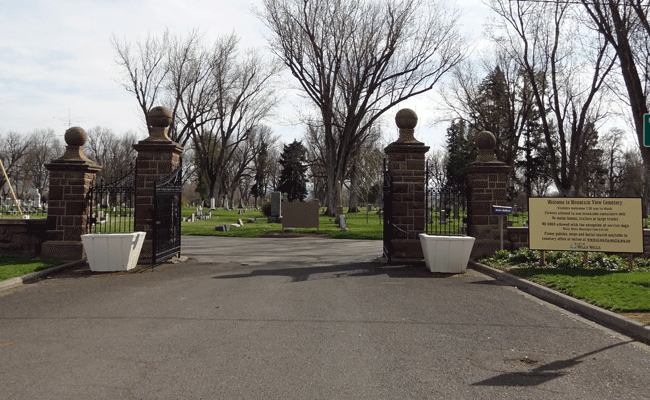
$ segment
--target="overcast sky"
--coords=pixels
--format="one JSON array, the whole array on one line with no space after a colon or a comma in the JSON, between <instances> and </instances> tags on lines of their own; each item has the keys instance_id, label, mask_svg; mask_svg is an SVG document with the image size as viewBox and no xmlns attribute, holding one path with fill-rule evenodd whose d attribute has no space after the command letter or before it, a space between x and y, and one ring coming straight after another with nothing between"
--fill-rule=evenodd
<instances>
[{"instance_id":1,"label":"overcast sky","mask_svg":"<svg viewBox=\"0 0 650 400\"><path fill-rule=\"evenodd\" d=\"M97 126L107 127L118 133L133 130L142 138L146 138L145 127L135 97L120 85L121 71L115 63L115 53L109 40L113 34L134 42L150 33L158 36L168 27L171 33L185 34L195 28L204 33L208 41L224 34L235 32L240 38L241 48L266 46L265 28L250 11L253 6L259 6L261 1L188 0L184 1L157 0L1 0L0 5L0 134L12 131L28 133L35 129L52 128L62 136L69 124L87 129ZM440 147L444 142L445 125L432 126L431 97L426 94L399 106L413 108L418 113L420 122L415 138L435 147ZM464 10L463 29L473 39L479 39L482 22L487 14L486 7L478 0L458 0L459 7ZM267 122L285 143L301 137L303 128L287 125L285 119ZM286 102L280 110L281 114L292 113L292 105ZM389 132L388 140L393 140L398 136L396 132Z\"/></svg>"}]
</instances>

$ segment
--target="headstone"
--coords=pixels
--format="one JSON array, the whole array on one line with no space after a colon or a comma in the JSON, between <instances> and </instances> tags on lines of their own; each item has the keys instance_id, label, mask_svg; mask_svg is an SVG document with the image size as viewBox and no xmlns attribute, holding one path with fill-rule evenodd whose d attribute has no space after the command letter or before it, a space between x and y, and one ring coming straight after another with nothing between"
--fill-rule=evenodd
<instances>
[{"instance_id":1,"label":"headstone","mask_svg":"<svg viewBox=\"0 0 650 400\"><path fill-rule=\"evenodd\" d=\"M271 215L268 222L281 222L281 203L282 197L281 192L271 192Z\"/></svg>"},{"instance_id":2,"label":"headstone","mask_svg":"<svg viewBox=\"0 0 650 400\"><path fill-rule=\"evenodd\" d=\"M230 226L238 228L242 226L241 225L236 223L232 224L230 224Z\"/></svg>"},{"instance_id":3,"label":"headstone","mask_svg":"<svg viewBox=\"0 0 650 400\"><path fill-rule=\"evenodd\" d=\"M440 219L439 223L442 224L447 224L446 215L446 211L444 210L440 210Z\"/></svg>"},{"instance_id":4,"label":"headstone","mask_svg":"<svg viewBox=\"0 0 650 400\"><path fill-rule=\"evenodd\" d=\"M237 222L238 225L243 226L244 223L243 222L241 219L238 219Z\"/></svg>"},{"instance_id":5,"label":"headstone","mask_svg":"<svg viewBox=\"0 0 650 400\"><path fill-rule=\"evenodd\" d=\"M211 210L215 210L216 208L216 201L214 197L211 197L210 200L210 208Z\"/></svg>"},{"instance_id":6,"label":"headstone","mask_svg":"<svg viewBox=\"0 0 650 400\"><path fill-rule=\"evenodd\" d=\"M256 220L252 218L248 218L247 221L247 223L254 223L255 221Z\"/></svg>"},{"instance_id":7,"label":"headstone","mask_svg":"<svg viewBox=\"0 0 650 400\"><path fill-rule=\"evenodd\" d=\"M341 231L348 231L348 229L346 225L346 218L345 214L341 214L340 216L339 225Z\"/></svg>"},{"instance_id":8,"label":"headstone","mask_svg":"<svg viewBox=\"0 0 650 400\"><path fill-rule=\"evenodd\" d=\"M230 230L230 226L226 224L222 224L224 225L219 225L215 227L215 231L221 231L228 232Z\"/></svg>"},{"instance_id":9,"label":"headstone","mask_svg":"<svg viewBox=\"0 0 650 400\"><path fill-rule=\"evenodd\" d=\"M189 218L190 218L190 222L195 222L195 215L196 214L192 213Z\"/></svg>"}]
</instances>

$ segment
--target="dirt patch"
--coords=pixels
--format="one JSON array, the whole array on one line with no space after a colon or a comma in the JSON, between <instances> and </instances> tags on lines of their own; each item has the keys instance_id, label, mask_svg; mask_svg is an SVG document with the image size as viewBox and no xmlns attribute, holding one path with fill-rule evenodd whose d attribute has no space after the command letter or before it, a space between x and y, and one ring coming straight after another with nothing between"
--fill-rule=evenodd
<instances>
[{"instance_id":1,"label":"dirt patch","mask_svg":"<svg viewBox=\"0 0 650 400\"><path fill-rule=\"evenodd\" d=\"M650 326L650 312L616 312L616 314L629 319L640 323L647 326Z\"/></svg>"}]
</instances>

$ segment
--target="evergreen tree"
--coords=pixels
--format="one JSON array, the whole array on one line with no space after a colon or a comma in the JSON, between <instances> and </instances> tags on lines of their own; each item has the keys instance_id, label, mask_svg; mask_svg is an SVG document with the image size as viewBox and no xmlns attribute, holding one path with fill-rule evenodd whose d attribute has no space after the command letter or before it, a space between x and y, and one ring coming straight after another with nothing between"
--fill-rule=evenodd
<instances>
[{"instance_id":1,"label":"evergreen tree","mask_svg":"<svg viewBox=\"0 0 650 400\"><path fill-rule=\"evenodd\" d=\"M285 145L279 161L282 166L282 168L278 190L283 193L286 193L289 201L303 201L307 196L306 179L307 163L306 150L301 142L294 140L294 142L288 145Z\"/></svg>"},{"instance_id":2,"label":"evergreen tree","mask_svg":"<svg viewBox=\"0 0 650 400\"><path fill-rule=\"evenodd\" d=\"M466 188L466 182L463 170L466 166L475 160L477 155L477 151L473 141L473 134L470 133L470 129L463 120L453 120L447 131L447 139L446 146L449 157L446 165L447 181L445 189L464 192Z\"/></svg>"},{"instance_id":3,"label":"evergreen tree","mask_svg":"<svg viewBox=\"0 0 650 400\"><path fill-rule=\"evenodd\" d=\"M523 137L523 159L519 159L516 164L519 169L523 171L523 181L521 184L527 199L533 196L543 196L546 188L551 184L552 177L548 161L549 157L549 150L546 144L543 131L540 122L539 113L536 107L531 107L526 118L525 125L522 133Z\"/></svg>"}]
</instances>

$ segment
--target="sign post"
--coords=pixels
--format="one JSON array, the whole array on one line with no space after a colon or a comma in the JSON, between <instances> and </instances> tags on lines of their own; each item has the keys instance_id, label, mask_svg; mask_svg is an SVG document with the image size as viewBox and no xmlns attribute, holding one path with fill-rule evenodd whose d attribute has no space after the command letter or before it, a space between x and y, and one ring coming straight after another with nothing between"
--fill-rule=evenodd
<instances>
[{"instance_id":1,"label":"sign post","mask_svg":"<svg viewBox=\"0 0 650 400\"><path fill-rule=\"evenodd\" d=\"M650 147L650 114L643 114L643 146L646 147Z\"/></svg>"},{"instance_id":2,"label":"sign post","mask_svg":"<svg viewBox=\"0 0 650 400\"><path fill-rule=\"evenodd\" d=\"M503 250L503 220L504 216L511 214L513 212L512 207L500 206L496 205L492 205L492 213L499 216L500 239L500 249Z\"/></svg>"}]
</instances>

